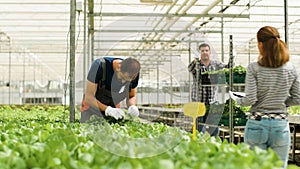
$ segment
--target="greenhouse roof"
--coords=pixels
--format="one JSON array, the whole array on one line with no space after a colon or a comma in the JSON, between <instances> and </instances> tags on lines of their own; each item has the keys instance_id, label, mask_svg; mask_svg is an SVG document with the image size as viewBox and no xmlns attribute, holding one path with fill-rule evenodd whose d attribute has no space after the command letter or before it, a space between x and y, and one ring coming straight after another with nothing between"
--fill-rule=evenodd
<instances>
[{"instance_id":1,"label":"greenhouse roof","mask_svg":"<svg viewBox=\"0 0 300 169\"><path fill-rule=\"evenodd\" d=\"M229 57L230 34L232 37L236 65L246 65L257 58L257 52L255 35L259 28L266 25L274 26L279 29L282 39L288 42L293 63L300 65L299 57L300 49L300 1L296 0L283 1L263 0L139 0L86 0L90 4L85 7L84 0L76 0L76 31L75 35L76 41L76 65L75 72L77 81L83 79L92 60L101 56L120 56L125 57L130 56L139 59L142 65L142 70L144 75L156 74L158 67L165 67L161 71L160 79L164 80L164 76L176 76L182 69L186 69L187 63L197 55L197 45L202 42L210 43L214 51L215 57L223 61L227 61ZM67 81L69 72L70 48L71 44L69 40L70 34L70 1L54 0L1 0L0 5L0 50L1 62L0 71L2 75L3 81L12 80L36 80L43 81L48 80ZM95 4L92 12L91 8L91 2Z\"/></svg>"}]
</instances>

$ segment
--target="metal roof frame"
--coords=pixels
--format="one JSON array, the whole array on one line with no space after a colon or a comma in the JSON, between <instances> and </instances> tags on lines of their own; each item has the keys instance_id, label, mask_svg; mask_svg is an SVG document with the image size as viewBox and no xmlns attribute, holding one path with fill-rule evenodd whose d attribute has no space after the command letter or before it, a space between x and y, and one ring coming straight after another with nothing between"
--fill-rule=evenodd
<instances>
[{"instance_id":1,"label":"metal roof frame","mask_svg":"<svg viewBox=\"0 0 300 169\"><path fill-rule=\"evenodd\" d=\"M80 12L76 12L76 66L80 65L83 57L88 58L85 69L88 69L91 60L104 54L111 55L123 52L138 58L139 51L148 57L147 51L155 52L163 49L169 52L160 52L159 54L184 51L182 58L189 53L183 49L171 48L172 43L184 43L188 49L189 42L194 53L196 52L196 44L206 40L210 42L217 54L219 59L228 59L228 35L233 34L235 48L239 57L236 58L236 64L248 65L238 58L250 57L250 61L257 57L255 34L258 28L265 25L270 25L278 28L283 38L285 37L285 12L288 16L289 49L294 58L299 53L300 47L299 35L300 13L299 14L300 3L296 0L288 0L288 12L284 8L284 1L274 3L272 0L210 0L206 1L194 0L174 0L170 3L143 3L137 0L104 0L100 1L84 0L87 6ZM7 80L6 72L9 65L8 61L9 49L13 60L19 60L16 64L23 61L33 64L34 59L38 65L35 71L42 71L45 75L44 79L63 81L69 73L68 62L70 45L69 40L70 12L70 2L55 0L46 0L42 1L34 0L2 0L0 4L0 31L11 37L11 45L0 38L0 50L2 67L3 81ZM15 74L11 74L11 80L19 80L18 75L24 73L20 70L14 70ZM34 80L33 73L26 72L26 80ZM125 24L121 27L114 23L119 22L123 19ZM94 16L94 29L91 28L91 16ZM91 52L91 37L96 47ZM182 66L186 66L188 60L182 59ZM92 2L94 10L90 10ZM12 62L11 68L14 68L14 62ZM131 24L135 21L137 25ZM34 54L35 58L31 58Z\"/></svg>"}]
</instances>

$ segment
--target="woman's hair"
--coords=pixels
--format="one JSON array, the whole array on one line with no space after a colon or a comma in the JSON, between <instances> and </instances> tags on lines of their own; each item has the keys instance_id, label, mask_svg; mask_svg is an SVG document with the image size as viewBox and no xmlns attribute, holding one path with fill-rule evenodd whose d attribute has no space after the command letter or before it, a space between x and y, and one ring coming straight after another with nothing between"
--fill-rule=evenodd
<instances>
[{"instance_id":1,"label":"woman's hair","mask_svg":"<svg viewBox=\"0 0 300 169\"><path fill-rule=\"evenodd\" d=\"M121 62L121 72L125 72L130 73L128 74L132 77L136 75L140 70L140 63L135 59L131 58L127 58Z\"/></svg>"},{"instance_id":2,"label":"woman's hair","mask_svg":"<svg viewBox=\"0 0 300 169\"><path fill-rule=\"evenodd\" d=\"M260 52L260 55L258 59L258 64L262 66L269 67L274 67L274 68L282 66L284 64L289 61L289 53L288 49L286 45L280 38L279 32L276 28L269 26L263 26L257 33L257 41L262 43L262 47L259 52Z\"/></svg>"}]
</instances>

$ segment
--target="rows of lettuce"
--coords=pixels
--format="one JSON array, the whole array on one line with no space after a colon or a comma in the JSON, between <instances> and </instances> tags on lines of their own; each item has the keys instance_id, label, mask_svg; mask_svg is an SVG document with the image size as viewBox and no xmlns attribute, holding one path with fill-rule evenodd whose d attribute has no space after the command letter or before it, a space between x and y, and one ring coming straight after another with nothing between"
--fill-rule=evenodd
<instances>
[{"instance_id":1,"label":"rows of lettuce","mask_svg":"<svg viewBox=\"0 0 300 169\"><path fill-rule=\"evenodd\" d=\"M55 106L43 107L39 106L25 107L2 106L0 109L0 126L1 132L0 145L0 168L4 169L51 168L82 169L87 168L140 169L144 168L149 169L171 168L186 169L202 168L209 169L238 169L242 168L247 169L274 169L279 168L282 164L278 157L272 150L264 151L258 149L250 150L246 144L233 144L226 142L222 142L220 139L197 133L197 140L195 141L190 139L191 134L176 128L172 128L161 123L156 123L152 124L142 123L137 120L123 120L116 123L108 123L101 121L95 121L90 124L68 123L68 111L62 106ZM139 141L140 138L143 141L133 143L132 140ZM139 144L149 143L149 145L141 146ZM107 128L104 130L96 127ZM137 147L141 148L138 150L134 149ZM296 166L289 166L290 169ZM105 139L105 143L100 142ZM154 154L149 154L150 150ZM132 152L127 154L123 152Z\"/></svg>"}]
</instances>

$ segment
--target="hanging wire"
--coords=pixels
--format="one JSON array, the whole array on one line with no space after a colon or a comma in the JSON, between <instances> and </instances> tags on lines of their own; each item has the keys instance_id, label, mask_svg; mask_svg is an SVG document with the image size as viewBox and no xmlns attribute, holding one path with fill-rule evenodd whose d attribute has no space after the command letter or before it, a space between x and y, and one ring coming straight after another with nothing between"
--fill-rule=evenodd
<instances>
[{"instance_id":1,"label":"hanging wire","mask_svg":"<svg viewBox=\"0 0 300 169\"><path fill-rule=\"evenodd\" d=\"M76 11L78 12L77 23L78 21L78 34L76 40L75 52L77 50L78 44L79 39L81 31L80 17L80 11Z\"/></svg>"},{"instance_id":2,"label":"hanging wire","mask_svg":"<svg viewBox=\"0 0 300 169\"><path fill-rule=\"evenodd\" d=\"M101 31L102 21L103 17L102 16L102 10L103 4L102 0L100 0L100 9L99 14L100 12L99 23L99 27Z\"/></svg>"}]
</instances>

